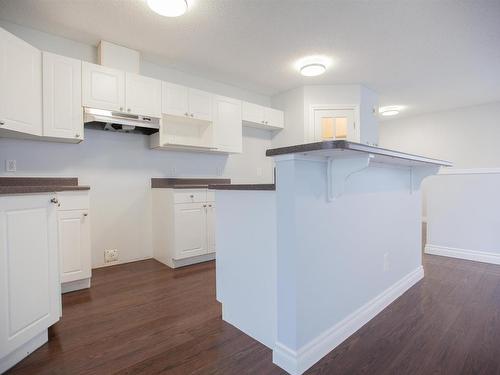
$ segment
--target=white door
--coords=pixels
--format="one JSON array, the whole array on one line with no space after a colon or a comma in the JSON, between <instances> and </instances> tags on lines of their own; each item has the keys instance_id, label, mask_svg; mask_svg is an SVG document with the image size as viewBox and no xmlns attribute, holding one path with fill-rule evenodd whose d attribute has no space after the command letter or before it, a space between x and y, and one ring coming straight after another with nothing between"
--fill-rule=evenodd
<instances>
[{"instance_id":1,"label":"white door","mask_svg":"<svg viewBox=\"0 0 500 375\"><path fill-rule=\"evenodd\" d=\"M214 96L214 119L213 123L214 145L219 151L241 153L242 151L242 120L241 101L235 99L219 96Z\"/></svg>"},{"instance_id":2,"label":"white door","mask_svg":"<svg viewBox=\"0 0 500 375\"><path fill-rule=\"evenodd\" d=\"M83 62L82 67L82 79L83 105L86 107L123 112L125 109L125 72L99 65L92 64L87 62Z\"/></svg>"},{"instance_id":3,"label":"white door","mask_svg":"<svg viewBox=\"0 0 500 375\"><path fill-rule=\"evenodd\" d=\"M37 49L20 39L0 28L0 128L33 135L42 135L42 60L41 51Z\"/></svg>"},{"instance_id":4,"label":"white door","mask_svg":"<svg viewBox=\"0 0 500 375\"><path fill-rule=\"evenodd\" d=\"M181 259L199 255L206 254L207 250L206 214L206 203L184 203L182 204L176 204L174 209L175 235L175 259Z\"/></svg>"},{"instance_id":5,"label":"white door","mask_svg":"<svg viewBox=\"0 0 500 375\"><path fill-rule=\"evenodd\" d=\"M356 141L356 127L355 122L354 109L333 109L331 110L328 109L324 110L314 110L314 141L346 140L351 141Z\"/></svg>"},{"instance_id":6,"label":"white door","mask_svg":"<svg viewBox=\"0 0 500 375\"><path fill-rule=\"evenodd\" d=\"M161 105L162 85L161 81L151 78L131 73L126 73L126 88L125 92L126 100L126 111L134 114L150 116L160 118L161 116Z\"/></svg>"},{"instance_id":7,"label":"white door","mask_svg":"<svg viewBox=\"0 0 500 375\"><path fill-rule=\"evenodd\" d=\"M47 194L0 197L0 359L42 332L59 319L60 305L60 291L57 240L56 206L49 200L55 196Z\"/></svg>"},{"instance_id":8,"label":"white door","mask_svg":"<svg viewBox=\"0 0 500 375\"><path fill-rule=\"evenodd\" d=\"M215 234L215 203L210 201L207 205L207 214L206 218L207 228L207 253L212 253L216 251Z\"/></svg>"},{"instance_id":9,"label":"white door","mask_svg":"<svg viewBox=\"0 0 500 375\"><path fill-rule=\"evenodd\" d=\"M269 126L280 128L284 128L284 112L282 111L271 108L266 107L265 110L265 124Z\"/></svg>"},{"instance_id":10,"label":"white door","mask_svg":"<svg viewBox=\"0 0 500 375\"><path fill-rule=\"evenodd\" d=\"M243 102L242 107L242 117L243 121L251 122L259 124L265 124L265 118L264 107L259 105L247 102Z\"/></svg>"},{"instance_id":11,"label":"white door","mask_svg":"<svg viewBox=\"0 0 500 375\"><path fill-rule=\"evenodd\" d=\"M83 129L82 90L81 86L82 76L81 68L82 62L78 60L46 52L43 52L43 135L49 137L83 140L84 136Z\"/></svg>"},{"instance_id":12,"label":"white door","mask_svg":"<svg viewBox=\"0 0 500 375\"><path fill-rule=\"evenodd\" d=\"M62 283L85 279L91 277L91 263L90 240L90 221L87 210L68 210L58 212L58 223L59 245L61 280Z\"/></svg>"},{"instance_id":13,"label":"white door","mask_svg":"<svg viewBox=\"0 0 500 375\"><path fill-rule=\"evenodd\" d=\"M195 119L207 121L212 121L212 94L199 90L193 89L189 89L189 116Z\"/></svg>"},{"instance_id":14,"label":"white door","mask_svg":"<svg viewBox=\"0 0 500 375\"><path fill-rule=\"evenodd\" d=\"M186 117L189 116L189 111L188 96L189 89L184 86L170 83L164 82L162 84L162 113L169 115Z\"/></svg>"}]
</instances>

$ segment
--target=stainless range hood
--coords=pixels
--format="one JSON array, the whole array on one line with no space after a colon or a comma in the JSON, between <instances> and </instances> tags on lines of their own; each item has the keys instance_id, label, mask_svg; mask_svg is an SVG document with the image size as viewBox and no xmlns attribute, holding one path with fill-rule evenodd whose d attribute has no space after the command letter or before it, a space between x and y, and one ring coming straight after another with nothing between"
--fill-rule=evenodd
<instances>
[{"instance_id":1,"label":"stainless range hood","mask_svg":"<svg viewBox=\"0 0 500 375\"><path fill-rule=\"evenodd\" d=\"M158 118L147 116L131 114L85 107L84 110L84 124L93 123L100 123L104 125L104 130L128 132L135 130L137 128L149 129L149 132L160 129L160 119Z\"/></svg>"}]
</instances>

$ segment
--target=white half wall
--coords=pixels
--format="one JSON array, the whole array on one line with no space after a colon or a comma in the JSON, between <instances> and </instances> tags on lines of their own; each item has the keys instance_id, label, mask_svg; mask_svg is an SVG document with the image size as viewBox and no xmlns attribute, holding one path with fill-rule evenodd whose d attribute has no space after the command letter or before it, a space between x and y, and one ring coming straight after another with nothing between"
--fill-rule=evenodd
<instances>
[{"instance_id":1,"label":"white half wall","mask_svg":"<svg viewBox=\"0 0 500 375\"><path fill-rule=\"evenodd\" d=\"M500 224L500 197L498 193L500 189L500 102L413 117L393 120L382 123L380 135L380 146L452 161L455 167L443 170L440 175L428 178L423 184L424 196L424 214L427 220L427 239L426 252L434 254L492 263L500 264L500 235L498 231Z\"/></svg>"},{"instance_id":2,"label":"white half wall","mask_svg":"<svg viewBox=\"0 0 500 375\"><path fill-rule=\"evenodd\" d=\"M137 134L122 134L86 129L84 142L79 145L0 138L0 176L65 176L78 177L81 184L91 185L92 245L92 267L104 266L103 257L104 249L118 249L120 263L152 257L151 202L150 181L151 177L228 177L240 183L268 183L273 181L273 161L265 156L265 150L271 147L271 134L263 130L243 128L243 153L229 156L203 153L153 150L149 149L149 137ZM268 106L269 98L217 82L207 80L143 61L141 73L157 78ZM39 48L48 51L92 62L96 62L96 48L0 20L0 26ZM5 160L17 160L17 173L5 173Z\"/></svg>"}]
</instances>

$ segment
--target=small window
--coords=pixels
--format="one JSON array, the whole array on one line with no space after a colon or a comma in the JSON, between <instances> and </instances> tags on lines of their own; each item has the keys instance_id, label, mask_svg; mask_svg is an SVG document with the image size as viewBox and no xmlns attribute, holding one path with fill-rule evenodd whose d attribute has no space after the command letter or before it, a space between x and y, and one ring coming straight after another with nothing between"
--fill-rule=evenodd
<instances>
[{"instance_id":1,"label":"small window","mask_svg":"<svg viewBox=\"0 0 500 375\"><path fill-rule=\"evenodd\" d=\"M348 119L345 117L321 117L321 132L323 140L346 139L347 137L347 129Z\"/></svg>"}]
</instances>

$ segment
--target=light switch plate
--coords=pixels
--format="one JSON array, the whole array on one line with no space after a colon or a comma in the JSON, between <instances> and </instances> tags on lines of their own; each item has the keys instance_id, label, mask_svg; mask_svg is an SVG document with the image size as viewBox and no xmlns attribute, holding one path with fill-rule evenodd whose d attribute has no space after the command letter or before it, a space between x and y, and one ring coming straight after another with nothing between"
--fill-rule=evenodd
<instances>
[{"instance_id":1,"label":"light switch plate","mask_svg":"<svg viewBox=\"0 0 500 375\"><path fill-rule=\"evenodd\" d=\"M16 160L7 160L6 159L5 168L7 172L15 172L17 169Z\"/></svg>"}]
</instances>

